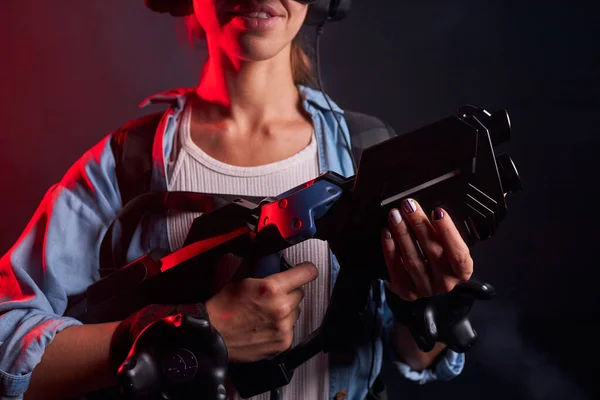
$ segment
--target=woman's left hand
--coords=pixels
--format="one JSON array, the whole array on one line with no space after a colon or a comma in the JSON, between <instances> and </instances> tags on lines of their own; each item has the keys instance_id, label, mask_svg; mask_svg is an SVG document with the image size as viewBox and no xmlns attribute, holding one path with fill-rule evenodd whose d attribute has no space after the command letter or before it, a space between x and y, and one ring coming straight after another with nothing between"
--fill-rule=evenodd
<instances>
[{"instance_id":1,"label":"woman's left hand","mask_svg":"<svg viewBox=\"0 0 600 400\"><path fill-rule=\"evenodd\" d=\"M410 301L450 291L459 283L469 280L473 272L473 261L468 247L462 238L451 218L445 210L438 208L433 211L431 221L414 199L407 199L402 202L401 210L395 209L389 213L389 227L382 232L382 247L390 278L390 290L403 299ZM419 250L420 245L423 255Z\"/></svg>"}]
</instances>

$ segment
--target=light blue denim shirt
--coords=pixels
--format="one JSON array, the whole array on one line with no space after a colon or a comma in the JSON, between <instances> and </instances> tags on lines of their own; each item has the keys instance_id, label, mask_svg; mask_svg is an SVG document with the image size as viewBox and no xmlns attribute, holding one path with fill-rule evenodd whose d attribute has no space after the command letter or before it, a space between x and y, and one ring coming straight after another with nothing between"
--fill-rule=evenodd
<instances>
[{"instance_id":1,"label":"light blue denim shirt","mask_svg":"<svg viewBox=\"0 0 600 400\"><path fill-rule=\"evenodd\" d=\"M98 265L100 240L122 205L114 170L115 162L108 135L88 151L70 168L61 181L50 188L18 241L0 260L0 399L21 399L28 386L31 373L41 359L45 348L59 332L70 326L82 324L78 320L64 316L69 297L83 293L87 287L99 279ZM313 119L318 145L320 172L333 171L347 177L354 174L351 159L343 135L350 139L342 110L332 101L333 113L329 108L321 92L300 85L304 108ZM432 370L415 372L397 359L390 341L393 318L383 297L378 312L378 324L382 325L382 336L375 342L374 367L371 381L379 374L384 357L394 366L400 376L423 383L433 380L449 380L460 373L464 364L464 356L448 350ZM175 89L150 97L142 105L164 103L169 105L155 136L153 148L153 167L152 190L161 191L167 190L168 164L181 111L190 93L190 89ZM355 362L345 367L335 366L330 367L330 399L340 392L345 392L350 400L363 400L372 382L367 382L373 354L370 345L356 348ZM156 248L169 249L165 216L157 216L144 220L136 232L128 252L129 262ZM332 256L332 281L336 279L340 266ZM333 112L337 113L342 125L338 130Z\"/></svg>"}]
</instances>

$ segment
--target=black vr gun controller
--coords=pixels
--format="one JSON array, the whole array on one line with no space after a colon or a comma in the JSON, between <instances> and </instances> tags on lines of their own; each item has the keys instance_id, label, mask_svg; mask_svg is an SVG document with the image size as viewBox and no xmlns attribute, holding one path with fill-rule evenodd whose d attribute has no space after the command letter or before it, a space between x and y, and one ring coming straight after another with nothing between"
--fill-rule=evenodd
<instances>
[{"instance_id":1,"label":"black vr gun controller","mask_svg":"<svg viewBox=\"0 0 600 400\"><path fill-rule=\"evenodd\" d=\"M180 314L175 314L152 323L138 336L128 356L117 372L119 389L125 397L143 397L149 399L188 399L191 393L202 393L203 397L213 400L226 400L225 378L227 374L228 356L225 344L221 337L206 319Z\"/></svg>"},{"instance_id":2,"label":"black vr gun controller","mask_svg":"<svg viewBox=\"0 0 600 400\"><path fill-rule=\"evenodd\" d=\"M212 285L217 274L216 260L229 252L244 258L247 266L259 265L264 258L310 238L326 239L340 264L340 270L322 326L302 343L272 359L250 364L229 364L229 374L241 396L245 398L286 385L291 379L294 369L321 351L331 352L362 340L347 333L360 331L373 280L388 278L380 246L380 231L387 223L387 213L407 197L415 198L426 212L440 206L449 211L467 245L492 237L506 213L505 194L520 190L520 180L515 166L507 155L495 155L494 148L510 138L510 123L505 110L492 114L476 107L465 106L456 115L367 149L363 153L357 175L347 179L329 171L313 181L257 204L238 199L203 215L194 221L183 248L164 256L148 254L88 288L86 316L82 319L95 322L117 320L148 304L181 304L205 301L221 289ZM461 353L471 346L476 336L469 323L468 313L475 299L490 299L495 291L490 285L468 282L457 286L451 293L407 303L388 293L388 303L399 319L408 326L420 347L427 352L438 341ZM238 276L264 276L281 270L278 262L263 264L263 271L240 270ZM219 196L184 193L187 203L213 201L219 204ZM167 205L175 194L170 194L162 200Z\"/></svg>"}]
</instances>

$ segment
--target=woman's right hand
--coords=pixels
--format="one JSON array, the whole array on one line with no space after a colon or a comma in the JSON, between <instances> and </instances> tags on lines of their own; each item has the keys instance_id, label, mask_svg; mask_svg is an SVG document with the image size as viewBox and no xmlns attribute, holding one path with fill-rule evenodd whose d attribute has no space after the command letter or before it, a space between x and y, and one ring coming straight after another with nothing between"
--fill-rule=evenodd
<instances>
[{"instance_id":1,"label":"woman's right hand","mask_svg":"<svg viewBox=\"0 0 600 400\"><path fill-rule=\"evenodd\" d=\"M315 265L310 263L302 263L288 270L260 279L248 278L241 281L228 283L214 296L208 300L205 304L211 323L221 335L227 347L230 362L254 362L285 351L291 346L293 339L293 327L300 313L300 304L304 296L302 286L318 278L318 271Z\"/></svg>"}]
</instances>

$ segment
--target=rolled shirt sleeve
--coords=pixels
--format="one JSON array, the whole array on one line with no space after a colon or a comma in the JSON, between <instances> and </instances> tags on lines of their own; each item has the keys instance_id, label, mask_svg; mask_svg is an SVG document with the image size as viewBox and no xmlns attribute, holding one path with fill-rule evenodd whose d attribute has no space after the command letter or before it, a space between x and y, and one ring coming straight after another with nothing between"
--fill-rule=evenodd
<instances>
[{"instance_id":1,"label":"rolled shirt sleeve","mask_svg":"<svg viewBox=\"0 0 600 400\"><path fill-rule=\"evenodd\" d=\"M69 296L83 293L89 285L99 279L98 256L101 238L110 222L122 206L114 175L114 161L108 136L82 156L69 170L60 183L50 187L27 227L13 247L0 260L0 399L19 399L27 389L32 371L40 361L45 350L57 333L73 325L81 325L81 321L63 316L67 306Z\"/></svg>"}]
</instances>

